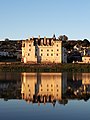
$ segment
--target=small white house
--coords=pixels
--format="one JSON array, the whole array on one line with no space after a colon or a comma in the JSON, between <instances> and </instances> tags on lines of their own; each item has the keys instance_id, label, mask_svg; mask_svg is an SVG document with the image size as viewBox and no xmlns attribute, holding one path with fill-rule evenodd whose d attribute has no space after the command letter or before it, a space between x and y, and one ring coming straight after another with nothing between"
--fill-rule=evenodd
<instances>
[{"instance_id":1,"label":"small white house","mask_svg":"<svg viewBox=\"0 0 90 120\"><path fill-rule=\"evenodd\" d=\"M90 56L83 56L82 58L82 62L85 63L90 63Z\"/></svg>"},{"instance_id":2,"label":"small white house","mask_svg":"<svg viewBox=\"0 0 90 120\"><path fill-rule=\"evenodd\" d=\"M9 56L9 53L8 52L0 51L0 56Z\"/></svg>"}]
</instances>

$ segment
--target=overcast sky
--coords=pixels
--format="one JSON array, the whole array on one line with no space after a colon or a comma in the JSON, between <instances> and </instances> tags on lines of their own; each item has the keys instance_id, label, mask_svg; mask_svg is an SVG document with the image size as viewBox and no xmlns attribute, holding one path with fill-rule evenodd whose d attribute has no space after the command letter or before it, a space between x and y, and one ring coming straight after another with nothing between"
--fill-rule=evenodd
<instances>
[{"instance_id":1,"label":"overcast sky","mask_svg":"<svg viewBox=\"0 0 90 120\"><path fill-rule=\"evenodd\" d=\"M0 40L7 38L12 39L23 39L28 38L33 36L38 37L39 34L42 37L46 36L47 37L53 37L51 36L55 33L57 37L64 34L68 36L69 39L90 39L90 0L0 0Z\"/></svg>"}]
</instances>

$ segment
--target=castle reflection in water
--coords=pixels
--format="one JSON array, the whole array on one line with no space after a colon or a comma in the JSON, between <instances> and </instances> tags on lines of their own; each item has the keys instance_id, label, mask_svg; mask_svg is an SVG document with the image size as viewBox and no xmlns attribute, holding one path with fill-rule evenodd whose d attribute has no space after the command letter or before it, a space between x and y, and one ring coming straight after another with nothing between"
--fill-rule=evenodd
<instances>
[{"instance_id":1,"label":"castle reflection in water","mask_svg":"<svg viewBox=\"0 0 90 120\"><path fill-rule=\"evenodd\" d=\"M69 100L74 100L74 99L87 101L90 97L90 73L0 73L0 99L8 100L11 99L23 99L29 103L38 103L39 106L42 102L44 104L48 103L52 103L53 107L54 106L56 102L57 102L64 105L68 103Z\"/></svg>"},{"instance_id":2,"label":"castle reflection in water","mask_svg":"<svg viewBox=\"0 0 90 120\"><path fill-rule=\"evenodd\" d=\"M34 74L30 73L23 73L22 76L22 88L21 92L22 94L22 98L29 102L38 103L36 102L40 103L44 103L45 104L47 102L52 102L54 105L54 101L55 103L57 99L58 101L62 100L62 96L67 86L67 77L65 76L68 76L64 73L65 74L59 73L33 73Z\"/></svg>"}]
</instances>

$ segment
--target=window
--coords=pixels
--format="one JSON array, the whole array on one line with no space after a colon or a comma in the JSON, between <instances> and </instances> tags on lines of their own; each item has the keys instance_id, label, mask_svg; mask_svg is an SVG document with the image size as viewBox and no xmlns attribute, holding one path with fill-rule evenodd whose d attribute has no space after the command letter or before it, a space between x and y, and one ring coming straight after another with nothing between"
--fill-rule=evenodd
<instances>
[{"instance_id":1,"label":"window","mask_svg":"<svg viewBox=\"0 0 90 120\"><path fill-rule=\"evenodd\" d=\"M30 56L30 53L28 53L28 56Z\"/></svg>"},{"instance_id":2,"label":"window","mask_svg":"<svg viewBox=\"0 0 90 120\"><path fill-rule=\"evenodd\" d=\"M51 86L52 87L53 87L52 83Z\"/></svg>"},{"instance_id":3,"label":"window","mask_svg":"<svg viewBox=\"0 0 90 120\"><path fill-rule=\"evenodd\" d=\"M58 93L58 88L57 91Z\"/></svg>"},{"instance_id":4,"label":"window","mask_svg":"<svg viewBox=\"0 0 90 120\"><path fill-rule=\"evenodd\" d=\"M49 56L49 54L46 55Z\"/></svg>"},{"instance_id":5,"label":"window","mask_svg":"<svg viewBox=\"0 0 90 120\"><path fill-rule=\"evenodd\" d=\"M31 51L31 49L28 50Z\"/></svg>"},{"instance_id":6,"label":"window","mask_svg":"<svg viewBox=\"0 0 90 120\"><path fill-rule=\"evenodd\" d=\"M40 90L43 91L43 89Z\"/></svg>"},{"instance_id":7,"label":"window","mask_svg":"<svg viewBox=\"0 0 90 120\"><path fill-rule=\"evenodd\" d=\"M48 88L48 83L47 86Z\"/></svg>"},{"instance_id":8,"label":"window","mask_svg":"<svg viewBox=\"0 0 90 120\"><path fill-rule=\"evenodd\" d=\"M29 47L31 47L31 44L29 44Z\"/></svg>"},{"instance_id":9,"label":"window","mask_svg":"<svg viewBox=\"0 0 90 120\"><path fill-rule=\"evenodd\" d=\"M43 51L43 49L40 50Z\"/></svg>"},{"instance_id":10,"label":"window","mask_svg":"<svg viewBox=\"0 0 90 120\"><path fill-rule=\"evenodd\" d=\"M57 46L58 48L58 43Z\"/></svg>"},{"instance_id":11,"label":"window","mask_svg":"<svg viewBox=\"0 0 90 120\"><path fill-rule=\"evenodd\" d=\"M50 55L53 56L53 54Z\"/></svg>"},{"instance_id":12,"label":"window","mask_svg":"<svg viewBox=\"0 0 90 120\"><path fill-rule=\"evenodd\" d=\"M49 89L46 90L49 91Z\"/></svg>"},{"instance_id":13,"label":"window","mask_svg":"<svg viewBox=\"0 0 90 120\"><path fill-rule=\"evenodd\" d=\"M42 56L43 56L42 52L41 55Z\"/></svg>"},{"instance_id":14,"label":"window","mask_svg":"<svg viewBox=\"0 0 90 120\"><path fill-rule=\"evenodd\" d=\"M50 49L47 49L47 53L49 50Z\"/></svg>"},{"instance_id":15,"label":"window","mask_svg":"<svg viewBox=\"0 0 90 120\"><path fill-rule=\"evenodd\" d=\"M59 51L59 49L56 50Z\"/></svg>"},{"instance_id":16,"label":"window","mask_svg":"<svg viewBox=\"0 0 90 120\"><path fill-rule=\"evenodd\" d=\"M58 56L58 54L55 55Z\"/></svg>"},{"instance_id":17,"label":"window","mask_svg":"<svg viewBox=\"0 0 90 120\"><path fill-rule=\"evenodd\" d=\"M52 50L51 50L52 52L54 51Z\"/></svg>"},{"instance_id":18,"label":"window","mask_svg":"<svg viewBox=\"0 0 90 120\"><path fill-rule=\"evenodd\" d=\"M53 89L50 90L53 91Z\"/></svg>"}]
</instances>

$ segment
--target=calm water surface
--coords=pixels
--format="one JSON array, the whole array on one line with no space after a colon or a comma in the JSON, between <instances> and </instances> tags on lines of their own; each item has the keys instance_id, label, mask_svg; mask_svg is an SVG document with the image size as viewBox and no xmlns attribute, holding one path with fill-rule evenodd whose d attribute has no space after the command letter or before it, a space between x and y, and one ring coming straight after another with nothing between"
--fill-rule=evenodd
<instances>
[{"instance_id":1,"label":"calm water surface","mask_svg":"<svg viewBox=\"0 0 90 120\"><path fill-rule=\"evenodd\" d=\"M0 73L0 120L48 120L75 120L90 120L90 73Z\"/></svg>"}]
</instances>

